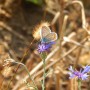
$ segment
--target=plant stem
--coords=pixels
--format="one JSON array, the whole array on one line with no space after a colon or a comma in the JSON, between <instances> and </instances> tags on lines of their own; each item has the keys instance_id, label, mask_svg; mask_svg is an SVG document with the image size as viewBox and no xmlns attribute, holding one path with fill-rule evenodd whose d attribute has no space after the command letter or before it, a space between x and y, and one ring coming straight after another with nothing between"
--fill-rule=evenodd
<instances>
[{"instance_id":1,"label":"plant stem","mask_svg":"<svg viewBox=\"0 0 90 90\"><path fill-rule=\"evenodd\" d=\"M78 83L78 90L81 90L81 80L79 78Z\"/></svg>"},{"instance_id":2,"label":"plant stem","mask_svg":"<svg viewBox=\"0 0 90 90\"><path fill-rule=\"evenodd\" d=\"M30 48L35 39L35 37L30 44L29 46L24 53L24 54L21 60L20 59L20 63L21 61L22 63L28 53L29 52L29 48ZM9 88L11 81L13 81L14 78L16 74L15 73L11 78L7 86L6 90ZM16 69L15 72L16 73L18 70L20 66L20 64L19 64ZM18 59L17 58L17 60L18 60Z\"/></svg>"},{"instance_id":3,"label":"plant stem","mask_svg":"<svg viewBox=\"0 0 90 90\"><path fill-rule=\"evenodd\" d=\"M46 64L45 60L46 58L46 53L41 53L41 55L43 62L43 69L44 71L43 76L42 89L43 90L45 90L45 84L46 72L46 68L45 70Z\"/></svg>"},{"instance_id":4,"label":"plant stem","mask_svg":"<svg viewBox=\"0 0 90 90\"><path fill-rule=\"evenodd\" d=\"M43 90L45 89L45 84L46 72L45 68L46 64L45 63L45 58L43 61L43 67L44 71L43 76Z\"/></svg>"},{"instance_id":5,"label":"plant stem","mask_svg":"<svg viewBox=\"0 0 90 90\"><path fill-rule=\"evenodd\" d=\"M22 63L18 62L13 62L19 64L23 66L27 72L29 76L30 80L32 80L33 84L35 88L35 90L39 90L38 89L33 79L32 79L30 74L26 66Z\"/></svg>"}]
</instances>

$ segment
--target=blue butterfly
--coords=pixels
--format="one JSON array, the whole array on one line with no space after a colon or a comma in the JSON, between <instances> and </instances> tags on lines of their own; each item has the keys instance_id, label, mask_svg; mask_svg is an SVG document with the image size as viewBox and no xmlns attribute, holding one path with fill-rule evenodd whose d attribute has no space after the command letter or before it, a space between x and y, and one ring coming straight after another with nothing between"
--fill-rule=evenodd
<instances>
[{"instance_id":1,"label":"blue butterfly","mask_svg":"<svg viewBox=\"0 0 90 90\"><path fill-rule=\"evenodd\" d=\"M43 26L40 33L41 37L41 43L49 43L54 41L57 40L57 34L54 32L50 32L52 31L48 28L50 27Z\"/></svg>"}]
</instances>

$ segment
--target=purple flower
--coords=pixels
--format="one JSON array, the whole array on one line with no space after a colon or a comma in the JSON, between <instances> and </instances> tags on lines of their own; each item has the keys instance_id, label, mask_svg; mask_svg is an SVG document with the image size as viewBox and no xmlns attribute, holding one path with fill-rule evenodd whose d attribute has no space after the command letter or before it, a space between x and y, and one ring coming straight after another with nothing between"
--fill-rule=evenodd
<instances>
[{"instance_id":1,"label":"purple flower","mask_svg":"<svg viewBox=\"0 0 90 90\"><path fill-rule=\"evenodd\" d=\"M78 77L78 79L86 80L89 75L86 74L89 72L90 72L90 66L86 66L83 71L82 68L80 71L74 70L71 65L69 68L69 71L71 72L67 73L71 76L69 78L71 79L75 77Z\"/></svg>"},{"instance_id":2,"label":"purple flower","mask_svg":"<svg viewBox=\"0 0 90 90\"><path fill-rule=\"evenodd\" d=\"M46 51L47 51L51 48L54 43L55 42L52 42L48 43L41 43L38 45L38 49L39 53Z\"/></svg>"}]
</instances>

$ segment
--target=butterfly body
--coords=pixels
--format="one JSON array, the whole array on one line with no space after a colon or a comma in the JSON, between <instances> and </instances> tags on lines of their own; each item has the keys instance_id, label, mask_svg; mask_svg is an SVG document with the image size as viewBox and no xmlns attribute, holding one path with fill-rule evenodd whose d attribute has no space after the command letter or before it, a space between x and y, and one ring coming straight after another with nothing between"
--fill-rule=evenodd
<instances>
[{"instance_id":1,"label":"butterfly body","mask_svg":"<svg viewBox=\"0 0 90 90\"><path fill-rule=\"evenodd\" d=\"M48 27L44 26L43 26L40 33L41 37L41 43L46 43L55 42L53 41L57 40L57 34L55 32L51 32L51 31Z\"/></svg>"},{"instance_id":2,"label":"butterfly body","mask_svg":"<svg viewBox=\"0 0 90 90\"><path fill-rule=\"evenodd\" d=\"M49 39L45 38L42 38L41 42L44 43L49 42Z\"/></svg>"}]
</instances>

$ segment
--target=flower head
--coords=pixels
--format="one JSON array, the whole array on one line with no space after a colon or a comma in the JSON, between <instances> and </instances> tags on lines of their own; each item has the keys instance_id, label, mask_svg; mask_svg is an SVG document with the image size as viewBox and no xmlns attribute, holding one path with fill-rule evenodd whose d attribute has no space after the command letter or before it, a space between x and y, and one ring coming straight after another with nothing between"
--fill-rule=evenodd
<instances>
[{"instance_id":1,"label":"flower head","mask_svg":"<svg viewBox=\"0 0 90 90\"><path fill-rule=\"evenodd\" d=\"M55 42L51 42L49 43L41 43L38 45L38 49L39 53L47 51L51 48L54 43Z\"/></svg>"},{"instance_id":2,"label":"flower head","mask_svg":"<svg viewBox=\"0 0 90 90\"><path fill-rule=\"evenodd\" d=\"M69 68L69 71L71 72L67 73L71 76L68 78L72 79L70 78L78 77L78 79L86 80L89 75L86 74L89 72L90 72L90 66L86 66L83 71L82 68L80 71L74 70L73 69L71 65Z\"/></svg>"},{"instance_id":3,"label":"flower head","mask_svg":"<svg viewBox=\"0 0 90 90\"><path fill-rule=\"evenodd\" d=\"M33 37L37 40L39 40L41 38L40 33L40 32L42 28L42 26L46 26L47 27L51 25L47 22L41 22L40 24L36 25L36 26L33 31Z\"/></svg>"}]
</instances>

